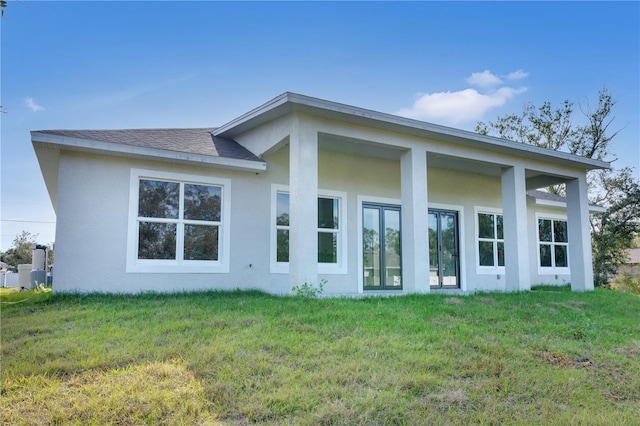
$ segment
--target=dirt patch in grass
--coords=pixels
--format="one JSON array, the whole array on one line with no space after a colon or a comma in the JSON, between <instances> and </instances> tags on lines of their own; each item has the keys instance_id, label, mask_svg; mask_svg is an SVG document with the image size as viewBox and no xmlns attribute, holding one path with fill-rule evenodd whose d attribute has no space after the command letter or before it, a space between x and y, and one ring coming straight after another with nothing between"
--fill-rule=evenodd
<instances>
[{"instance_id":1,"label":"dirt patch in grass","mask_svg":"<svg viewBox=\"0 0 640 426\"><path fill-rule=\"evenodd\" d=\"M92 370L64 377L31 376L14 380L6 379L2 386L2 424L99 424L103 425L172 424L195 424L218 425L216 418L208 412L202 387L192 374L177 362L149 364L105 371Z\"/></svg>"},{"instance_id":2,"label":"dirt patch in grass","mask_svg":"<svg viewBox=\"0 0 640 426\"><path fill-rule=\"evenodd\" d=\"M558 352L552 352L547 351L537 354L537 358L550 365L559 367L564 368L584 368L593 367L594 363L586 357L571 358L565 354Z\"/></svg>"},{"instance_id":3,"label":"dirt patch in grass","mask_svg":"<svg viewBox=\"0 0 640 426\"><path fill-rule=\"evenodd\" d=\"M455 298L452 297L444 299L444 303L446 303L454 305L461 305L465 303L461 298Z\"/></svg>"},{"instance_id":4,"label":"dirt patch in grass","mask_svg":"<svg viewBox=\"0 0 640 426\"><path fill-rule=\"evenodd\" d=\"M588 305L586 302L578 301L570 300L572 301L562 302L551 302L550 305L561 307L569 309L577 308L581 308Z\"/></svg>"},{"instance_id":5,"label":"dirt patch in grass","mask_svg":"<svg viewBox=\"0 0 640 426\"><path fill-rule=\"evenodd\" d=\"M437 411L444 412L454 408L460 409L465 407L469 404L470 400L468 396L463 391L455 389L445 389L441 391L422 398L422 403L427 406L435 407Z\"/></svg>"},{"instance_id":6,"label":"dirt patch in grass","mask_svg":"<svg viewBox=\"0 0 640 426\"><path fill-rule=\"evenodd\" d=\"M614 352L634 359L640 359L640 341L634 341L627 345L616 349L615 348Z\"/></svg>"}]
</instances>

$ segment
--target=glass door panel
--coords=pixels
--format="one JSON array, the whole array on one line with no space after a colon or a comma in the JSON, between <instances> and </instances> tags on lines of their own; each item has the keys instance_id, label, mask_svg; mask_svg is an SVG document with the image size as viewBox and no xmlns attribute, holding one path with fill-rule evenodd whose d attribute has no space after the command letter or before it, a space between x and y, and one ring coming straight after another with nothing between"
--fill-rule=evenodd
<instances>
[{"instance_id":1,"label":"glass door panel","mask_svg":"<svg viewBox=\"0 0 640 426\"><path fill-rule=\"evenodd\" d=\"M441 247L442 271L442 281L441 285L444 287L458 287L458 259L457 236L457 213L445 212L440 213Z\"/></svg>"},{"instance_id":2,"label":"glass door panel","mask_svg":"<svg viewBox=\"0 0 640 426\"><path fill-rule=\"evenodd\" d=\"M369 208L365 207L363 210L363 254L364 276L364 287L381 287L380 272L380 212L378 208Z\"/></svg>"},{"instance_id":3,"label":"glass door panel","mask_svg":"<svg viewBox=\"0 0 640 426\"><path fill-rule=\"evenodd\" d=\"M385 255L384 259L385 271L385 287L401 287L401 259L400 236L400 211L385 209L384 212L385 239Z\"/></svg>"},{"instance_id":4,"label":"glass door panel","mask_svg":"<svg viewBox=\"0 0 640 426\"><path fill-rule=\"evenodd\" d=\"M428 216L429 236L429 280L431 286L439 286L439 265L438 242L438 218L436 214L430 211Z\"/></svg>"}]
</instances>

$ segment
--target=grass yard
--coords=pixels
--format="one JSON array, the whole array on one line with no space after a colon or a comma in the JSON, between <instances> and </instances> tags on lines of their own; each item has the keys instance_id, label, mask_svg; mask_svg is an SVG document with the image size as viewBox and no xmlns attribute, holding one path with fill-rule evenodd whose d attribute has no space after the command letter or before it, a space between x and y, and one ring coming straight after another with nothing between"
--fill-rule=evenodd
<instances>
[{"instance_id":1,"label":"grass yard","mask_svg":"<svg viewBox=\"0 0 640 426\"><path fill-rule=\"evenodd\" d=\"M135 296L37 294L23 303L1 305L1 404L3 424L186 424L236 425L247 424L343 425L552 424L637 425L640 421L640 296L601 289L588 293L573 293L563 287L513 294L480 294L464 297L437 295L352 299L310 299L275 297L256 292L210 292L166 295L146 294ZM0 294L2 301L17 301L30 295L25 293Z\"/></svg>"}]
</instances>

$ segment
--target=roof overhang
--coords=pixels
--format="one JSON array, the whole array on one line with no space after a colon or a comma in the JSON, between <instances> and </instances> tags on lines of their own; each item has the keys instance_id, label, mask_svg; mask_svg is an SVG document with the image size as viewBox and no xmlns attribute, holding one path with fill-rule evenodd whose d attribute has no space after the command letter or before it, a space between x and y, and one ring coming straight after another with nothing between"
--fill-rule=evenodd
<instances>
[{"instance_id":1,"label":"roof overhang","mask_svg":"<svg viewBox=\"0 0 640 426\"><path fill-rule=\"evenodd\" d=\"M214 135L227 137L232 139L238 135L282 116L295 112L300 112L315 116L409 135L467 146L480 147L492 151L511 154L515 156L541 160L548 162L585 170L610 168L610 163L564 152L551 150L495 137L482 135L472 132L429 123L421 121L361 108L289 92L285 92L262 105L221 126L214 131Z\"/></svg>"},{"instance_id":2,"label":"roof overhang","mask_svg":"<svg viewBox=\"0 0 640 426\"><path fill-rule=\"evenodd\" d=\"M50 149L104 154L122 157L148 159L156 161L166 161L184 163L194 165L211 166L229 169L256 172L266 171L266 162L230 158L177 151L121 144L53 135L42 132L32 131L31 136L34 148L44 147Z\"/></svg>"},{"instance_id":3,"label":"roof overhang","mask_svg":"<svg viewBox=\"0 0 640 426\"><path fill-rule=\"evenodd\" d=\"M532 205L554 208L565 210L567 209L567 205L566 201L552 200L548 200L540 198L535 197L527 194L527 198ZM601 213L606 212L607 209L605 207L593 204L589 204L588 208L590 213Z\"/></svg>"},{"instance_id":4,"label":"roof overhang","mask_svg":"<svg viewBox=\"0 0 640 426\"><path fill-rule=\"evenodd\" d=\"M128 158L134 158L202 166L244 171L259 173L266 170L266 162L221 157L184 152L128 145L54 135L36 131L31 131L32 142L40 167L54 210L57 211L57 193L60 151L66 151L88 153Z\"/></svg>"}]
</instances>

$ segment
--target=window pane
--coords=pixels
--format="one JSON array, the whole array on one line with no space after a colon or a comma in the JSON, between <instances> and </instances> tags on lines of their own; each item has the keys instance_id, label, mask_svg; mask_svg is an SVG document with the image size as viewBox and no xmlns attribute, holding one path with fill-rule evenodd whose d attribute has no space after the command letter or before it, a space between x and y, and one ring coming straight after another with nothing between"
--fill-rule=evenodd
<instances>
[{"instance_id":1,"label":"window pane","mask_svg":"<svg viewBox=\"0 0 640 426\"><path fill-rule=\"evenodd\" d=\"M551 220L545 219L539 219L538 223L539 229L539 241L552 242Z\"/></svg>"},{"instance_id":2,"label":"window pane","mask_svg":"<svg viewBox=\"0 0 640 426\"><path fill-rule=\"evenodd\" d=\"M141 179L139 183L139 200L138 217L161 218L169 218L178 219L180 185L176 182L154 181Z\"/></svg>"},{"instance_id":3,"label":"window pane","mask_svg":"<svg viewBox=\"0 0 640 426\"><path fill-rule=\"evenodd\" d=\"M138 259L176 259L176 233L177 225L173 223L163 223L139 222L138 247Z\"/></svg>"},{"instance_id":4,"label":"window pane","mask_svg":"<svg viewBox=\"0 0 640 426\"><path fill-rule=\"evenodd\" d=\"M503 224L503 216L501 215L496 215L497 229L497 239L504 239Z\"/></svg>"},{"instance_id":5,"label":"window pane","mask_svg":"<svg viewBox=\"0 0 640 426\"><path fill-rule=\"evenodd\" d=\"M289 194L285 193L277 193L276 218L276 225L289 226ZM287 239L288 242L288 236ZM288 259L288 253L287 256Z\"/></svg>"},{"instance_id":6,"label":"window pane","mask_svg":"<svg viewBox=\"0 0 640 426\"><path fill-rule=\"evenodd\" d=\"M437 278L439 273L438 244L438 224L437 215L430 212L428 215L428 219L429 229L428 233L429 237L429 252L430 274L430 280L433 285L438 284Z\"/></svg>"},{"instance_id":7,"label":"window pane","mask_svg":"<svg viewBox=\"0 0 640 426\"><path fill-rule=\"evenodd\" d=\"M363 252L364 274L364 287L377 287L381 286L380 273L380 229L379 225L380 221L380 213L379 209L369 208L363 208Z\"/></svg>"},{"instance_id":8,"label":"window pane","mask_svg":"<svg viewBox=\"0 0 640 426\"><path fill-rule=\"evenodd\" d=\"M491 214L479 213L478 218L479 231L478 236L480 238L495 238L494 223L494 219L495 215Z\"/></svg>"},{"instance_id":9,"label":"window pane","mask_svg":"<svg viewBox=\"0 0 640 426\"><path fill-rule=\"evenodd\" d=\"M385 287L399 287L402 285L401 280L401 244L400 221L400 211L396 210L384 210L385 236L385 264L386 268L385 275Z\"/></svg>"},{"instance_id":10,"label":"window pane","mask_svg":"<svg viewBox=\"0 0 640 426\"><path fill-rule=\"evenodd\" d=\"M289 230L283 230L279 229L281 230L277 230L277 246L276 253L277 251L276 258L277 262L289 262Z\"/></svg>"},{"instance_id":11,"label":"window pane","mask_svg":"<svg viewBox=\"0 0 640 426\"><path fill-rule=\"evenodd\" d=\"M479 260L480 266L494 266L494 256L493 249L494 247L493 242L481 241L479 243Z\"/></svg>"},{"instance_id":12,"label":"window pane","mask_svg":"<svg viewBox=\"0 0 640 426\"><path fill-rule=\"evenodd\" d=\"M555 266L558 267L566 267L568 266L567 255L567 246L565 245L557 245L554 247L555 257Z\"/></svg>"},{"instance_id":13,"label":"window pane","mask_svg":"<svg viewBox=\"0 0 640 426\"><path fill-rule=\"evenodd\" d=\"M551 245L545 244L541 244L540 247L540 266L543 267L550 267L552 266L551 259Z\"/></svg>"},{"instance_id":14,"label":"window pane","mask_svg":"<svg viewBox=\"0 0 640 426\"><path fill-rule=\"evenodd\" d=\"M504 247L504 243L502 242L497 242L498 260L498 266L505 266Z\"/></svg>"},{"instance_id":15,"label":"window pane","mask_svg":"<svg viewBox=\"0 0 640 426\"><path fill-rule=\"evenodd\" d=\"M189 184L184 184L184 219L191 220L214 221L220 221L221 217L221 198L222 188L217 186L213 186Z\"/></svg>"},{"instance_id":16,"label":"window pane","mask_svg":"<svg viewBox=\"0 0 640 426\"><path fill-rule=\"evenodd\" d=\"M184 225L184 260L218 260L218 226L189 225Z\"/></svg>"},{"instance_id":17,"label":"window pane","mask_svg":"<svg viewBox=\"0 0 640 426\"><path fill-rule=\"evenodd\" d=\"M557 242L566 242L568 241L567 236L567 225L566 221L555 221L553 222L554 228L554 241Z\"/></svg>"},{"instance_id":18,"label":"window pane","mask_svg":"<svg viewBox=\"0 0 640 426\"><path fill-rule=\"evenodd\" d=\"M443 285L451 285L446 281L457 283L457 261L456 232L457 230L456 215L450 213L440 212L441 252Z\"/></svg>"},{"instance_id":19,"label":"window pane","mask_svg":"<svg viewBox=\"0 0 640 426\"><path fill-rule=\"evenodd\" d=\"M332 232L318 232L318 262L323 263L337 263L337 234Z\"/></svg>"},{"instance_id":20,"label":"window pane","mask_svg":"<svg viewBox=\"0 0 640 426\"><path fill-rule=\"evenodd\" d=\"M318 198L318 228L325 229L338 229L338 199L326 198Z\"/></svg>"}]
</instances>

